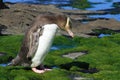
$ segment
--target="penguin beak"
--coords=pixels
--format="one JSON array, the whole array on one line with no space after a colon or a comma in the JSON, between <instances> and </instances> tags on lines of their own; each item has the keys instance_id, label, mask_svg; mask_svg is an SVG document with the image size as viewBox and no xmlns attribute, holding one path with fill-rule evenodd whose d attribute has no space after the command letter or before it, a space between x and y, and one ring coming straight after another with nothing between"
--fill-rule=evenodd
<instances>
[{"instance_id":1,"label":"penguin beak","mask_svg":"<svg viewBox=\"0 0 120 80\"><path fill-rule=\"evenodd\" d=\"M67 31L69 35L70 35L73 39L74 35L72 31L68 29Z\"/></svg>"},{"instance_id":2,"label":"penguin beak","mask_svg":"<svg viewBox=\"0 0 120 80\"><path fill-rule=\"evenodd\" d=\"M73 32L70 30L70 19L71 18L67 17L67 21L65 27L65 28L69 35L73 38L74 36Z\"/></svg>"}]
</instances>

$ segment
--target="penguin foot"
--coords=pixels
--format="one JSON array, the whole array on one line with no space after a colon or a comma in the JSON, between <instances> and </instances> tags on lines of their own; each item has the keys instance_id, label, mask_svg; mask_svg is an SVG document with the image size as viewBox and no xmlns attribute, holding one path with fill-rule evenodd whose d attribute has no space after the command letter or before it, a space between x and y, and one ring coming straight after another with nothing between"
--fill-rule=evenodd
<instances>
[{"instance_id":1,"label":"penguin foot","mask_svg":"<svg viewBox=\"0 0 120 80\"><path fill-rule=\"evenodd\" d=\"M32 70L33 72L41 74L47 71L51 71L53 69L48 69L46 68L42 70L40 70L36 68L32 68Z\"/></svg>"},{"instance_id":2,"label":"penguin foot","mask_svg":"<svg viewBox=\"0 0 120 80\"><path fill-rule=\"evenodd\" d=\"M36 73L39 73L40 74L45 72L45 70L40 70L36 68L32 68L32 71Z\"/></svg>"},{"instance_id":3,"label":"penguin foot","mask_svg":"<svg viewBox=\"0 0 120 80\"><path fill-rule=\"evenodd\" d=\"M46 68L41 64L40 66L36 68L37 67L32 68L32 71L36 73L40 73L40 74L45 72L48 71L52 71L52 69Z\"/></svg>"}]
</instances>

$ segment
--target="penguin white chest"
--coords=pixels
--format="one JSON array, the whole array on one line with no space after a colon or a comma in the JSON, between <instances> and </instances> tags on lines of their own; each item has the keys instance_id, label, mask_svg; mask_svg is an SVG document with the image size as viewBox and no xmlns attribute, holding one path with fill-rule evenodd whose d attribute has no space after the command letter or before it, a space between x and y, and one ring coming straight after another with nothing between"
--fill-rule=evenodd
<instances>
[{"instance_id":1,"label":"penguin white chest","mask_svg":"<svg viewBox=\"0 0 120 80\"><path fill-rule=\"evenodd\" d=\"M39 38L39 42L37 50L33 58L32 57L32 62L31 67L36 67L40 65L43 61L46 55L50 49L51 46L55 35L57 31L58 27L56 24L47 24L43 26L43 32L41 36Z\"/></svg>"}]
</instances>

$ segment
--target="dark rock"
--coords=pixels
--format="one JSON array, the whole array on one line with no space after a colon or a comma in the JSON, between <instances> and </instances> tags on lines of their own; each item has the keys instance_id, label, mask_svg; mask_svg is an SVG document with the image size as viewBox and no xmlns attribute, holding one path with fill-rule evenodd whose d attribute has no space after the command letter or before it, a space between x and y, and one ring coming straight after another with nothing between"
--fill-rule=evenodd
<instances>
[{"instance_id":1,"label":"dark rock","mask_svg":"<svg viewBox=\"0 0 120 80\"><path fill-rule=\"evenodd\" d=\"M114 2L113 5L115 7L120 8L120 2Z\"/></svg>"},{"instance_id":2,"label":"dark rock","mask_svg":"<svg viewBox=\"0 0 120 80\"><path fill-rule=\"evenodd\" d=\"M60 68L68 70L70 70L71 67L74 66L84 69L88 69L89 67L89 63L76 61L74 61L70 63L62 64L61 63Z\"/></svg>"},{"instance_id":3,"label":"dark rock","mask_svg":"<svg viewBox=\"0 0 120 80\"><path fill-rule=\"evenodd\" d=\"M0 52L0 56L3 56L7 54L3 52Z\"/></svg>"},{"instance_id":4,"label":"dark rock","mask_svg":"<svg viewBox=\"0 0 120 80\"><path fill-rule=\"evenodd\" d=\"M4 25L0 24L0 36L4 35L5 30L6 32L7 27Z\"/></svg>"}]
</instances>

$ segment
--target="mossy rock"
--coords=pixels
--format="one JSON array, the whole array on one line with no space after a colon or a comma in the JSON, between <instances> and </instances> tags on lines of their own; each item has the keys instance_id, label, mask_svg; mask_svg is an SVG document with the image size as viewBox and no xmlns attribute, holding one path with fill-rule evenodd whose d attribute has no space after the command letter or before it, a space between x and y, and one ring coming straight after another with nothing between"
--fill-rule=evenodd
<instances>
[{"instance_id":1,"label":"mossy rock","mask_svg":"<svg viewBox=\"0 0 120 80\"><path fill-rule=\"evenodd\" d=\"M90 78L92 78L96 80L116 80L120 79L120 67L119 69L120 63L120 57L119 59L120 53L120 34L115 34L110 36L101 38L93 37L89 38L75 37L74 39L70 40L67 38L59 36L56 37L53 45L61 45L60 43L61 41L62 45L73 45L75 42L75 47L73 48L63 49L54 51L50 51L46 57L45 61L43 62L48 66L55 66L59 67L52 70L53 71L46 72L43 74L37 74L33 72L32 71L30 68L27 68L19 66L14 66L0 67L0 80L20 80L18 79L27 80L70 80L70 79L69 75L73 73L74 73L83 77ZM4 51L6 53L4 58L2 57L0 57L0 62L1 60L3 64L4 63L8 61L7 59L12 56L12 58L14 58L19 50L23 36L18 36L14 35L16 36L0 36L0 45L2 45L0 49L0 52ZM88 70L92 68L95 68L99 70L99 72L90 74L83 73L79 71L79 69L82 64L69 64L73 62L81 62L89 64L89 66L85 68L87 69L88 67ZM77 51L88 51L88 54L81 56L78 57L74 60L67 58L61 56L64 54L66 54L70 52L75 52ZM64 67L68 66L69 68L68 70ZM65 66L61 67L62 64L65 64ZM85 67L83 66L82 65L83 70ZM69 65L67 65L68 63Z\"/></svg>"},{"instance_id":2,"label":"mossy rock","mask_svg":"<svg viewBox=\"0 0 120 80\"><path fill-rule=\"evenodd\" d=\"M91 7L91 4L87 1L89 0L73 0L72 5L73 7L83 9Z\"/></svg>"}]
</instances>

